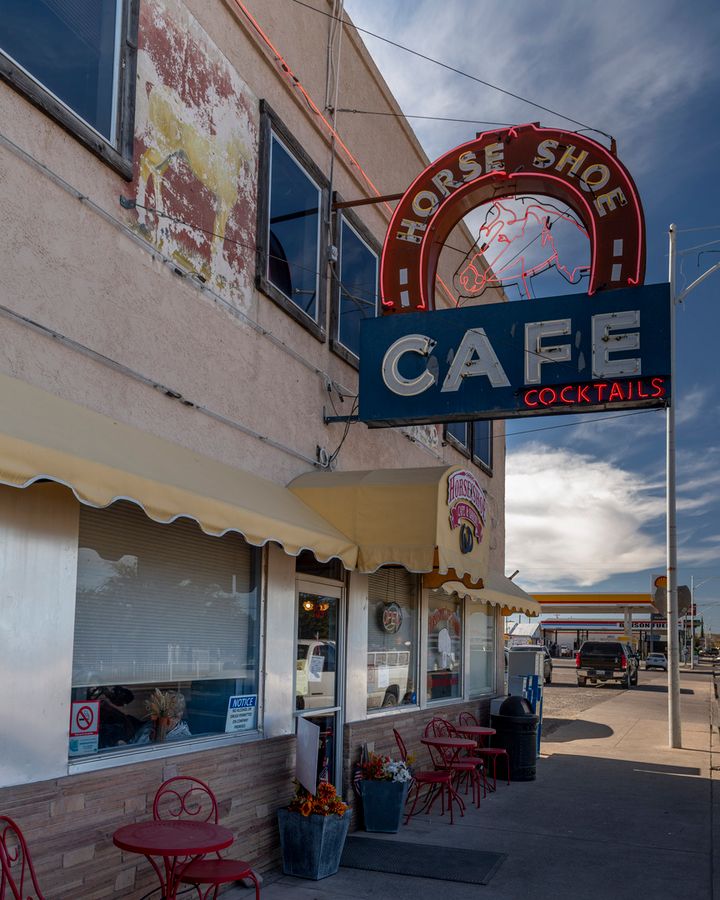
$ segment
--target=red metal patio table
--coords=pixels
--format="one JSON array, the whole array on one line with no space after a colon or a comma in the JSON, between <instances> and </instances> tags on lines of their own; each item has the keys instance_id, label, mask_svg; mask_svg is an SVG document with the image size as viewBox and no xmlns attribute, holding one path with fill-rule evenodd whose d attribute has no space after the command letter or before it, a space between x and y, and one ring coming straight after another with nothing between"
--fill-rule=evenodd
<instances>
[{"instance_id":1,"label":"red metal patio table","mask_svg":"<svg viewBox=\"0 0 720 900\"><path fill-rule=\"evenodd\" d=\"M175 900L182 875L189 864L209 853L223 849L233 844L234 836L229 829L213 823L182 820L170 821L147 821L125 825L116 830L113 835L113 843L122 850L142 854L148 859L160 881L162 900ZM154 857L161 857L162 863L157 862Z\"/></svg>"},{"instance_id":2,"label":"red metal patio table","mask_svg":"<svg viewBox=\"0 0 720 900\"><path fill-rule=\"evenodd\" d=\"M453 769L453 763L457 761L461 750L466 750L470 751L477 748L477 742L471 739L451 736L425 736L420 739L431 751L436 768ZM452 822L452 803L454 799L457 803L462 817L464 814L465 805L451 781L448 787L449 794L448 799L450 807ZM443 761L441 765L437 763L432 753L433 748L439 752Z\"/></svg>"},{"instance_id":3,"label":"red metal patio table","mask_svg":"<svg viewBox=\"0 0 720 900\"><path fill-rule=\"evenodd\" d=\"M493 763L493 783L492 787L485 778L485 784L487 788L493 791L497 790L497 756L503 756L506 762L508 775L508 785L509 783L509 761L507 751L501 748L489 747L485 745L485 738L496 734L496 730L490 727L475 725L465 725L459 724L455 727L458 733L477 740L478 744L478 752L481 756L492 759Z\"/></svg>"}]
</instances>

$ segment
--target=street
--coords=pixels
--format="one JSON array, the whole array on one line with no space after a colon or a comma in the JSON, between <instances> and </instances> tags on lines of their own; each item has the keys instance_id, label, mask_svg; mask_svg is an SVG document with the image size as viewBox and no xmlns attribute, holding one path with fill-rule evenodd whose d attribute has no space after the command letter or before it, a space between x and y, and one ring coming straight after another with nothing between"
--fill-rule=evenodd
<instances>
[{"instance_id":1,"label":"street","mask_svg":"<svg viewBox=\"0 0 720 900\"><path fill-rule=\"evenodd\" d=\"M620 692L626 690L613 683L582 687L577 686L574 659L553 659L552 683L544 687L543 735L546 739L561 726L576 718L580 713L616 698ZM639 675L639 684L631 690L641 693L665 692L667 685L667 673L660 670L645 671L643 662ZM697 665L695 670L699 673L710 674L712 667L710 661ZM681 669L683 675L687 672L691 675L689 670Z\"/></svg>"}]
</instances>

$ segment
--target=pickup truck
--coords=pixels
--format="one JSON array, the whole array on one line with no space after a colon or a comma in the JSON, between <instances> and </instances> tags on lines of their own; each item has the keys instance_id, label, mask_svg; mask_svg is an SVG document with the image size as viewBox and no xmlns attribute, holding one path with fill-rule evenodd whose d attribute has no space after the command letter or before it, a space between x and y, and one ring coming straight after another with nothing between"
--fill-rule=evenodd
<instances>
[{"instance_id":1,"label":"pickup truck","mask_svg":"<svg viewBox=\"0 0 720 900\"><path fill-rule=\"evenodd\" d=\"M577 681L579 686L585 686L589 680L592 684L611 681L617 682L628 689L638 683L638 672L639 668L636 656L628 646L618 641L585 641L576 654L575 661L577 673Z\"/></svg>"}]
</instances>

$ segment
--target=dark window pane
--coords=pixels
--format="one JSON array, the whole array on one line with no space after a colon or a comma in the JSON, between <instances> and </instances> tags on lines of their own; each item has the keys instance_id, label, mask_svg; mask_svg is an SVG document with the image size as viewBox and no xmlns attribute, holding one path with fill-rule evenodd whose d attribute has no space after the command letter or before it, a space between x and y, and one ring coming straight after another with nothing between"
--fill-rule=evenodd
<instances>
[{"instance_id":1,"label":"dark window pane","mask_svg":"<svg viewBox=\"0 0 720 900\"><path fill-rule=\"evenodd\" d=\"M340 286L338 321L338 340L355 355L359 357L360 322L365 318L370 318L376 316L377 280L377 257L344 220L341 227Z\"/></svg>"},{"instance_id":2,"label":"dark window pane","mask_svg":"<svg viewBox=\"0 0 720 900\"><path fill-rule=\"evenodd\" d=\"M469 449L468 436L468 422L453 422L446 425L446 433L464 448Z\"/></svg>"},{"instance_id":3,"label":"dark window pane","mask_svg":"<svg viewBox=\"0 0 720 900\"><path fill-rule=\"evenodd\" d=\"M270 196L270 218L268 276L269 281L315 321L317 317L319 225L321 192L273 135L271 153Z\"/></svg>"},{"instance_id":4,"label":"dark window pane","mask_svg":"<svg viewBox=\"0 0 720 900\"><path fill-rule=\"evenodd\" d=\"M492 422L488 420L476 421L472 423L473 443L473 456L488 467L492 467Z\"/></svg>"},{"instance_id":5,"label":"dark window pane","mask_svg":"<svg viewBox=\"0 0 720 900\"><path fill-rule=\"evenodd\" d=\"M111 142L115 142L114 125L114 97L117 63L116 25L121 4L112 0L0 0L0 48L44 87Z\"/></svg>"}]
</instances>

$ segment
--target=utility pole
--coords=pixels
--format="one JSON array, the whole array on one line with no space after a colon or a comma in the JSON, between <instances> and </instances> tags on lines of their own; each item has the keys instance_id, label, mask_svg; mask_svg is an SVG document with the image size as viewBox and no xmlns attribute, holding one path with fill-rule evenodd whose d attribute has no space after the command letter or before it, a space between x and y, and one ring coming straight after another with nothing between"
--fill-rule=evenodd
<instances>
[{"instance_id":1,"label":"utility pole","mask_svg":"<svg viewBox=\"0 0 720 900\"><path fill-rule=\"evenodd\" d=\"M692 671L694 668L694 659L695 655L694 644L694 629L695 625L694 612L695 595L694 576L691 576L691 584L690 615L690 667Z\"/></svg>"},{"instance_id":2,"label":"utility pole","mask_svg":"<svg viewBox=\"0 0 720 900\"><path fill-rule=\"evenodd\" d=\"M670 309L670 369L673 382L673 397L666 411L666 495L667 517L667 626L668 648L668 709L669 743L671 748L680 748L682 744L681 736L678 628L677 561L676 501L675 393L676 317L676 227L671 223L669 230L669 253Z\"/></svg>"},{"instance_id":3,"label":"utility pole","mask_svg":"<svg viewBox=\"0 0 720 900\"><path fill-rule=\"evenodd\" d=\"M669 228L669 251L670 313L670 361L674 395L666 413L666 493L667 515L667 617L668 639L668 707L669 743L672 748L681 748L679 666L677 567L676 492L675 440L676 368L675 364L676 348L676 305L683 302L687 295L713 273L720 270L720 262L713 265L677 295L676 288L676 246L677 228L672 223Z\"/></svg>"}]
</instances>

